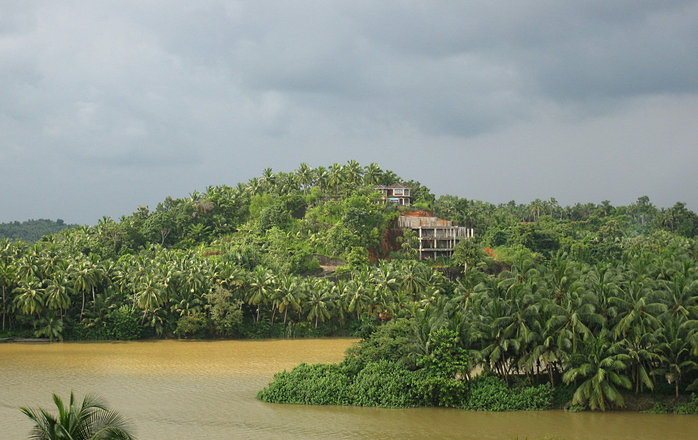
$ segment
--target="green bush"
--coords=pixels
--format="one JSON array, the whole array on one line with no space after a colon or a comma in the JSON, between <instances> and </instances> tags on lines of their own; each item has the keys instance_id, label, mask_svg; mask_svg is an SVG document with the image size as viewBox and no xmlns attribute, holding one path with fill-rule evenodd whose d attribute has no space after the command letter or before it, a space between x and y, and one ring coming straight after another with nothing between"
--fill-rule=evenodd
<instances>
[{"instance_id":1,"label":"green bush","mask_svg":"<svg viewBox=\"0 0 698 440\"><path fill-rule=\"evenodd\" d=\"M211 322L204 314L192 314L194 315L181 316L177 322L177 326L174 332L179 338L199 338L197 339L205 338L209 333Z\"/></svg>"},{"instance_id":2,"label":"green bush","mask_svg":"<svg viewBox=\"0 0 698 440\"><path fill-rule=\"evenodd\" d=\"M698 396L694 392L689 399L685 403L671 402L657 402L651 409L647 411L648 413L661 414L671 413L676 414L698 414Z\"/></svg>"},{"instance_id":3,"label":"green bush","mask_svg":"<svg viewBox=\"0 0 698 440\"><path fill-rule=\"evenodd\" d=\"M395 362L383 360L376 362L370 362L357 371L356 364L346 362L338 365L317 364L313 365L302 364L290 371L276 374L270 385L258 394L258 398L266 402L318 405L349 405L398 408L419 406L456 407L473 410L501 411L550 409L553 396L553 388L549 383L533 386L523 384L511 388L500 378L485 374L479 376L470 382L429 373L425 370L411 371Z\"/></svg>"},{"instance_id":4,"label":"green bush","mask_svg":"<svg viewBox=\"0 0 698 440\"><path fill-rule=\"evenodd\" d=\"M219 336L233 336L238 333L243 319L243 313L241 309L242 302L233 300L232 293L220 286L216 286L214 291L205 295L206 298L209 303L206 307L209 311L212 327Z\"/></svg>"},{"instance_id":5,"label":"green bush","mask_svg":"<svg viewBox=\"0 0 698 440\"><path fill-rule=\"evenodd\" d=\"M556 385L553 389L551 401L551 408L565 408L571 401L573 397L574 393L576 389L573 384L569 385L565 385L564 382Z\"/></svg>"},{"instance_id":6,"label":"green bush","mask_svg":"<svg viewBox=\"0 0 698 440\"><path fill-rule=\"evenodd\" d=\"M284 371L275 375L273 380L268 387L258 393L257 397L265 402L319 405L349 405L353 403L351 395L351 379L342 369L339 365L331 364L316 364L310 365L303 363L288 372Z\"/></svg>"},{"instance_id":7,"label":"green bush","mask_svg":"<svg viewBox=\"0 0 698 440\"><path fill-rule=\"evenodd\" d=\"M507 385L503 380L497 377L485 374L481 374L470 383L468 400L464 406L465 409L476 410L500 411L508 409L506 405L509 392Z\"/></svg>"},{"instance_id":8,"label":"green bush","mask_svg":"<svg viewBox=\"0 0 698 440\"><path fill-rule=\"evenodd\" d=\"M420 406L449 407L464 407L467 401L467 381L429 374L419 371L415 379L414 386L414 393L418 398Z\"/></svg>"},{"instance_id":9,"label":"green bush","mask_svg":"<svg viewBox=\"0 0 698 440\"><path fill-rule=\"evenodd\" d=\"M418 405L417 397L413 392L414 372L408 370L396 363L383 360L369 363L357 374L352 389L352 393L354 397L353 404L360 406L397 407L409 407Z\"/></svg>"},{"instance_id":10,"label":"green bush","mask_svg":"<svg viewBox=\"0 0 698 440\"><path fill-rule=\"evenodd\" d=\"M86 321L81 321L73 324L65 336L67 339L76 340L135 340L140 339L143 335L144 328L137 314L132 311L130 307L123 304L120 308L110 311L103 320L98 320L94 322Z\"/></svg>"},{"instance_id":11,"label":"green bush","mask_svg":"<svg viewBox=\"0 0 698 440\"><path fill-rule=\"evenodd\" d=\"M397 363L404 368L412 369L416 368L415 362L411 360L409 349L411 339L410 338L412 329L409 321L405 319L395 319L383 325L379 326L371 333L369 337L347 351L347 357L346 362L357 364L357 368L360 369L370 362L377 362L382 360L386 360Z\"/></svg>"},{"instance_id":12,"label":"green bush","mask_svg":"<svg viewBox=\"0 0 698 440\"><path fill-rule=\"evenodd\" d=\"M677 405L674 409L674 414L698 414L698 396L695 394L691 394L691 397L686 403Z\"/></svg>"},{"instance_id":13,"label":"green bush","mask_svg":"<svg viewBox=\"0 0 698 440\"><path fill-rule=\"evenodd\" d=\"M107 316L105 323L105 333L108 335L108 339L123 340L136 340L142 337L143 328L137 315L127 306L123 306L118 309L111 311Z\"/></svg>"},{"instance_id":14,"label":"green bush","mask_svg":"<svg viewBox=\"0 0 698 440\"><path fill-rule=\"evenodd\" d=\"M487 374L482 374L470 382L468 399L464 406L465 409L495 411L528 410L550 409L552 402L553 388L549 383L535 386L518 386L514 388L510 388L503 379Z\"/></svg>"},{"instance_id":15,"label":"green bush","mask_svg":"<svg viewBox=\"0 0 698 440\"><path fill-rule=\"evenodd\" d=\"M259 223L259 228L262 233L274 227L277 227L282 230L286 229L292 220L290 214L282 204L274 204L263 209L260 214Z\"/></svg>"}]
</instances>

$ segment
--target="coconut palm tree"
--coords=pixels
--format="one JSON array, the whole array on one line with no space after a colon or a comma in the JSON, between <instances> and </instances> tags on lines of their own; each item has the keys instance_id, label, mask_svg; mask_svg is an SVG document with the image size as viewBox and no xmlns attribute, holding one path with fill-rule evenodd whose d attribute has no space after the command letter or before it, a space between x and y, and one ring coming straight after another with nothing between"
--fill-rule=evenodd
<instances>
[{"instance_id":1,"label":"coconut palm tree","mask_svg":"<svg viewBox=\"0 0 698 440\"><path fill-rule=\"evenodd\" d=\"M665 281L661 281L660 283L664 289L663 296L668 304L668 309L666 313L675 318L683 318L698 317L698 298L695 294L698 290L698 281L688 278L682 274L676 274L671 280Z\"/></svg>"},{"instance_id":2,"label":"coconut palm tree","mask_svg":"<svg viewBox=\"0 0 698 440\"><path fill-rule=\"evenodd\" d=\"M363 178L363 169L359 163L355 160L350 160L344 167L345 183L350 185L357 186L361 185Z\"/></svg>"},{"instance_id":3,"label":"coconut palm tree","mask_svg":"<svg viewBox=\"0 0 698 440\"><path fill-rule=\"evenodd\" d=\"M58 395L53 394L53 400L59 413L55 416L43 409L19 408L35 425L30 432L30 438L38 440L131 440L135 439L124 419L117 412L108 409L105 403L93 394L85 396L82 403L78 403L72 391L68 407Z\"/></svg>"},{"instance_id":4,"label":"coconut palm tree","mask_svg":"<svg viewBox=\"0 0 698 440\"><path fill-rule=\"evenodd\" d=\"M370 287L367 276L356 277L347 284L348 298L349 303L348 306L348 311L356 313L356 320L359 321L361 314L367 311L371 311L372 307L370 291Z\"/></svg>"},{"instance_id":5,"label":"coconut palm tree","mask_svg":"<svg viewBox=\"0 0 698 440\"><path fill-rule=\"evenodd\" d=\"M70 306L71 302L69 292L69 282L66 276L60 272L55 274L53 278L49 280L45 290L45 304L47 308L53 310L58 309L62 319L65 310Z\"/></svg>"},{"instance_id":6,"label":"coconut palm tree","mask_svg":"<svg viewBox=\"0 0 698 440\"><path fill-rule=\"evenodd\" d=\"M97 270L89 260L84 259L73 265L69 266L70 276L73 283L72 290L82 295L80 317L81 321L84 313L87 292L92 291L94 298L94 288L97 282Z\"/></svg>"},{"instance_id":7,"label":"coconut palm tree","mask_svg":"<svg viewBox=\"0 0 698 440\"><path fill-rule=\"evenodd\" d=\"M162 280L150 273L147 273L136 286L133 294L136 305L144 312L140 323L144 323L147 316L149 314L153 315L165 302L165 289Z\"/></svg>"},{"instance_id":8,"label":"coconut palm tree","mask_svg":"<svg viewBox=\"0 0 698 440\"><path fill-rule=\"evenodd\" d=\"M345 171L345 167L339 163L335 163L328 171L328 177L327 184L333 195L337 195L339 191L340 186L344 185L347 181Z\"/></svg>"},{"instance_id":9,"label":"coconut palm tree","mask_svg":"<svg viewBox=\"0 0 698 440\"><path fill-rule=\"evenodd\" d=\"M309 189L312 184L314 180L314 176L313 169L308 164L304 162L305 163L301 163L299 169L296 171L304 193L308 193Z\"/></svg>"},{"instance_id":10,"label":"coconut palm tree","mask_svg":"<svg viewBox=\"0 0 698 440\"><path fill-rule=\"evenodd\" d=\"M318 280L312 288L307 299L307 306L308 312L307 319L310 321L314 320L314 324L317 329L319 320L323 322L330 318L332 305L330 292L326 285L323 285L322 280Z\"/></svg>"},{"instance_id":11,"label":"coconut palm tree","mask_svg":"<svg viewBox=\"0 0 698 440\"><path fill-rule=\"evenodd\" d=\"M583 343L579 352L574 355L572 362L576 365L563 375L563 381L568 384L574 382L578 378L585 379L573 394L572 404L587 405L593 410L598 409L604 411L611 405L624 406L624 400L617 387L629 389L632 387L632 382L624 373L630 360L629 355L621 353L620 343L609 341L607 331L603 330L598 337L591 336Z\"/></svg>"},{"instance_id":12,"label":"coconut palm tree","mask_svg":"<svg viewBox=\"0 0 698 440\"><path fill-rule=\"evenodd\" d=\"M617 306L618 314L618 320L614 328L614 333L616 337L622 334L624 338L630 333L645 334L657 329L660 325L657 317L667 310L667 306L659 302L655 302L651 290L646 286L650 283L643 277L637 280L633 279L620 288L621 296L611 298L611 302Z\"/></svg>"},{"instance_id":13,"label":"coconut palm tree","mask_svg":"<svg viewBox=\"0 0 698 440\"><path fill-rule=\"evenodd\" d=\"M679 319L668 319L663 325L658 335L660 358L660 366L657 370L658 373L663 374L669 383L673 383L675 387L675 396L678 400L680 385L688 372L698 368L698 363L691 357L691 344L689 334L689 329L695 322L685 320L681 323Z\"/></svg>"},{"instance_id":14,"label":"coconut palm tree","mask_svg":"<svg viewBox=\"0 0 698 440\"><path fill-rule=\"evenodd\" d=\"M2 293L2 330L4 331L6 327L7 310L8 302L7 293L12 291L16 282L16 277L15 268L8 262L0 261L0 289Z\"/></svg>"},{"instance_id":15,"label":"coconut palm tree","mask_svg":"<svg viewBox=\"0 0 698 440\"><path fill-rule=\"evenodd\" d=\"M271 271L260 266L258 266L254 272L250 275L249 288L247 303L256 306L256 322L259 322L262 305L267 303L270 293L274 287L274 277Z\"/></svg>"},{"instance_id":16,"label":"coconut palm tree","mask_svg":"<svg viewBox=\"0 0 698 440\"><path fill-rule=\"evenodd\" d=\"M657 343L657 335L658 331L642 334L636 334L622 340L621 343L631 360L631 373L635 388L635 394L639 393L642 385L650 389L654 389L654 383L649 376L652 372L651 367L661 358L658 352L661 348Z\"/></svg>"},{"instance_id":17,"label":"coconut palm tree","mask_svg":"<svg viewBox=\"0 0 698 440\"><path fill-rule=\"evenodd\" d=\"M27 315L39 317L43 310L45 305L44 290L40 282L35 279L26 279L21 281L15 291L17 295L14 300L16 309Z\"/></svg>"},{"instance_id":18,"label":"coconut palm tree","mask_svg":"<svg viewBox=\"0 0 698 440\"><path fill-rule=\"evenodd\" d=\"M559 337L560 326L555 324L550 304L550 300L544 302L540 312L542 312L538 318L539 323L536 327L540 329L540 335L535 340L529 352L527 360L531 369L535 367L539 369L542 363L548 371L550 384L555 386L554 375L554 370L564 362L572 346L572 342L570 338L566 337Z\"/></svg>"},{"instance_id":19,"label":"coconut palm tree","mask_svg":"<svg viewBox=\"0 0 698 440\"><path fill-rule=\"evenodd\" d=\"M421 264L415 261L406 261L401 270L401 286L405 291L414 301L418 300L420 295L427 287L427 275L425 267Z\"/></svg>"},{"instance_id":20,"label":"coconut palm tree","mask_svg":"<svg viewBox=\"0 0 698 440\"><path fill-rule=\"evenodd\" d=\"M322 166L318 166L314 171L314 178L313 180L318 187L319 187L321 191L326 192L328 191L329 183L329 172L326 168Z\"/></svg>"},{"instance_id":21,"label":"coconut palm tree","mask_svg":"<svg viewBox=\"0 0 698 440\"><path fill-rule=\"evenodd\" d=\"M572 346L572 352L577 352L577 345L578 341L587 337L593 333L589 327L593 325L601 326L603 323L603 317L595 311L595 307L593 303L593 297L588 294L574 293L566 295L562 300L562 303L558 305L553 302L548 303L547 306L552 315L547 324L553 328L553 333L557 335L558 340L557 345L561 347Z\"/></svg>"},{"instance_id":22,"label":"coconut palm tree","mask_svg":"<svg viewBox=\"0 0 698 440\"><path fill-rule=\"evenodd\" d=\"M286 325L288 309L291 308L297 310L300 308L299 294L300 290L299 281L293 276L286 275L280 278L276 290L280 291L282 297L276 306L279 312L284 314L283 323Z\"/></svg>"},{"instance_id":23,"label":"coconut palm tree","mask_svg":"<svg viewBox=\"0 0 698 440\"><path fill-rule=\"evenodd\" d=\"M47 318L43 318L38 321L38 327L34 334L37 337L48 337L50 342L56 340L63 341L62 331L63 333L63 324L62 319L58 319L52 316Z\"/></svg>"},{"instance_id":24,"label":"coconut palm tree","mask_svg":"<svg viewBox=\"0 0 698 440\"><path fill-rule=\"evenodd\" d=\"M382 172L381 168L375 163L372 163L365 167L363 178L365 185L374 185L378 183L380 179Z\"/></svg>"}]
</instances>

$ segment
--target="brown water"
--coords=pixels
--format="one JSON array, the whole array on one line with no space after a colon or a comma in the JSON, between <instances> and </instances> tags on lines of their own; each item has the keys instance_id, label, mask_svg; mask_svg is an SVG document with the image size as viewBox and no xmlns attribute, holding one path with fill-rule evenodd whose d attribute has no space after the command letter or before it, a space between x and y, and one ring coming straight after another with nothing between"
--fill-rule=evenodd
<instances>
[{"instance_id":1,"label":"brown water","mask_svg":"<svg viewBox=\"0 0 698 440\"><path fill-rule=\"evenodd\" d=\"M560 411L493 413L440 409L409 409L403 410L347 407L320 407L267 404L254 399L257 391L266 385L276 371L291 368L301 362L335 362L341 359L344 351L353 341L345 339L317 340L183 342L173 341L113 343L17 344L0 344L0 440L26 438L31 424L18 410L18 406L40 406L52 409L51 392L66 397L72 388L80 397L87 392L97 392L115 409L132 421L141 440L238 439L242 438L261 439L441 439L445 438L474 439L554 438L577 439L698 439L698 416L652 415L628 413L568 413Z\"/></svg>"}]
</instances>

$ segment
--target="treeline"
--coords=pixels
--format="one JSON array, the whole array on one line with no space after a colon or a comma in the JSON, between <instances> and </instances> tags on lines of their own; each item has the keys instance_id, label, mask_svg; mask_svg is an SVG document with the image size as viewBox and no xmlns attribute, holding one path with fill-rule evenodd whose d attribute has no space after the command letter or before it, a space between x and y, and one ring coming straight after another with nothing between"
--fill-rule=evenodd
<instances>
[{"instance_id":1,"label":"treeline","mask_svg":"<svg viewBox=\"0 0 698 440\"><path fill-rule=\"evenodd\" d=\"M34 243L44 236L56 233L68 228L75 227L76 225L65 224L61 218L54 221L47 219L42 219L32 220L34 219L21 222L17 221L5 223L0 223L0 239L4 238L14 240L18 240L30 243Z\"/></svg>"},{"instance_id":2,"label":"treeline","mask_svg":"<svg viewBox=\"0 0 698 440\"><path fill-rule=\"evenodd\" d=\"M368 267L368 261L387 256L391 248L383 238L398 214L394 208L381 204L373 188L377 184L405 183L412 187L417 203L431 203L433 196L417 182L403 180L373 164L363 167L353 160L347 164L313 169L304 164L294 173L274 173L266 169L262 177L234 187L218 186L182 199L167 198L152 211L144 206L117 221L105 217L94 227L79 227L46 237L35 244L5 241L0 245L0 286L2 290L2 331L6 333L76 339L127 339L143 337L253 337L349 334L363 313L364 304L346 305L346 275L354 268ZM337 257L349 264L338 270L345 275L334 279L308 277L320 274L319 256Z\"/></svg>"},{"instance_id":3,"label":"treeline","mask_svg":"<svg viewBox=\"0 0 698 440\"><path fill-rule=\"evenodd\" d=\"M674 395L674 403L683 411L698 411L698 400L686 405L679 398L698 388L698 248L695 241L663 234L637 243L616 261L591 265L572 261L561 251L547 262L537 262L528 251L519 253L510 267L495 276L473 270L454 283L454 289L415 304L399 317L381 326L348 355L343 364L332 366L303 366L278 376L259 397L272 402L382 406L441 406L488 410L548 408L570 399L573 406L604 410L624 406L624 393L654 392L658 395ZM364 389L366 380L376 386L373 394ZM343 398L361 390L363 397ZM471 372L485 372L472 379ZM380 393L380 398L362 398ZM332 380L320 380L324 374Z\"/></svg>"},{"instance_id":4,"label":"treeline","mask_svg":"<svg viewBox=\"0 0 698 440\"><path fill-rule=\"evenodd\" d=\"M183 198L168 197L154 208L140 206L131 214L116 221L104 216L95 227L82 227L73 240L82 240L83 253L97 253L102 258L114 259L123 255L139 253L153 245L179 249L189 249L230 236L242 245L273 241L266 233L276 234L280 231L300 247L308 237L317 236L312 250L337 256L348 256L354 247L376 247L387 225L380 221L390 216L386 211L375 206L374 185L401 183L411 187L414 204L427 208L433 204L434 197L427 188L415 181L402 179L393 172L372 164L364 167L354 160L345 165L335 164L330 167L312 168L303 163L295 172L274 172L266 168L261 176L235 186L210 186L203 192L196 191ZM358 242L352 237L359 234Z\"/></svg>"}]
</instances>

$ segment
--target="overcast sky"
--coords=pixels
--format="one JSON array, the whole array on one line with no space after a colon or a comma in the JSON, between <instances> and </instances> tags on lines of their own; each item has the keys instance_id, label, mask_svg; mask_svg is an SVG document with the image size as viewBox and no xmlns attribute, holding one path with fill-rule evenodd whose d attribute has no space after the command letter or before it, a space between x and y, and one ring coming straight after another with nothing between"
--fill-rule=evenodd
<instances>
[{"instance_id":1,"label":"overcast sky","mask_svg":"<svg viewBox=\"0 0 698 440\"><path fill-rule=\"evenodd\" d=\"M48 218L92 225L104 215L117 218L145 204L153 208L168 195L181 197L210 185L235 184L261 174L264 168L291 172L302 162L315 166L355 159L365 166L373 161L405 178L419 180L438 195L450 194L497 203L555 197L562 205L607 199L616 204L627 204L646 194L658 207L685 201L692 210L698 210L698 1L586 0L512 1L262 1L30 1L0 0L0 221Z\"/></svg>"}]
</instances>

